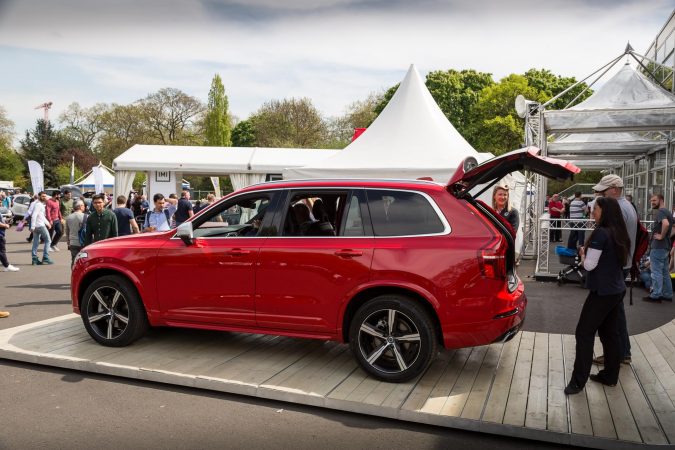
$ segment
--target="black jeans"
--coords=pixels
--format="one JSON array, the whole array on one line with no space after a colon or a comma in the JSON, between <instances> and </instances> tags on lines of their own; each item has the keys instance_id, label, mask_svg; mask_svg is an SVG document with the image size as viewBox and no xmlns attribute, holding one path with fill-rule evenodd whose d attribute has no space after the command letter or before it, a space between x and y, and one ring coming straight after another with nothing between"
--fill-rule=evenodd
<instances>
[{"instance_id":1,"label":"black jeans","mask_svg":"<svg viewBox=\"0 0 675 450\"><path fill-rule=\"evenodd\" d=\"M550 230L550 241L553 242L561 241L562 239L562 230L559 229L561 225L559 218L552 218L550 222L551 229ZM552 229L554 228L558 228L558 229Z\"/></svg>"},{"instance_id":2,"label":"black jeans","mask_svg":"<svg viewBox=\"0 0 675 450\"><path fill-rule=\"evenodd\" d=\"M4 235L0 235L0 263L3 267L7 267L9 266L9 262L6 255L6 242L5 237Z\"/></svg>"},{"instance_id":3,"label":"black jeans","mask_svg":"<svg viewBox=\"0 0 675 450\"><path fill-rule=\"evenodd\" d=\"M75 257L83 247L79 246L70 245L69 248L71 255L71 269L73 265Z\"/></svg>"},{"instance_id":4,"label":"black jeans","mask_svg":"<svg viewBox=\"0 0 675 450\"><path fill-rule=\"evenodd\" d=\"M59 241L63 234L63 228L62 224L60 220L55 220L52 224L52 226L50 230L50 236L52 241L51 245L52 247L56 247Z\"/></svg>"},{"instance_id":5,"label":"black jeans","mask_svg":"<svg viewBox=\"0 0 675 450\"><path fill-rule=\"evenodd\" d=\"M620 308L625 292L603 296L590 292L583 306L575 334L576 340L576 353L572 380L580 387L584 387L589 377L592 364L594 341L597 330L603 347L604 359L604 368L601 372L605 380L613 384L617 382L620 368L621 352L619 330L619 318Z\"/></svg>"}]
</instances>

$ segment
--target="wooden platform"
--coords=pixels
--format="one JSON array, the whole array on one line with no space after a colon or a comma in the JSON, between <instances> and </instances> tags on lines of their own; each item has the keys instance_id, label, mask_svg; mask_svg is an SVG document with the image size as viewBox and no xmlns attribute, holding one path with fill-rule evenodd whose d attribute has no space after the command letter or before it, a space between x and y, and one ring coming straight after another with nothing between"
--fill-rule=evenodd
<instances>
[{"instance_id":1,"label":"wooden platform","mask_svg":"<svg viewBox=\"0 0 675 450\"><path fill-rule=\"evenodd\" d=\"M619 386L609 388L590 381L582 393L567 398L562 392L571 373L574 357L574 337L568 335L522 332L509 343L443 352L422 378L403 384L388 384L372 379L357 367L347 346L335 343L271 336L172 329L158 329L131 347L109 348L98 345L86 334L78 315L68 315L0 332L0 358L91 372L260 397L447 427L588 447L629 449L667 446L675 442L675 322L632 338L633 365L622 367Z\"/></svg>"}]
</instances>

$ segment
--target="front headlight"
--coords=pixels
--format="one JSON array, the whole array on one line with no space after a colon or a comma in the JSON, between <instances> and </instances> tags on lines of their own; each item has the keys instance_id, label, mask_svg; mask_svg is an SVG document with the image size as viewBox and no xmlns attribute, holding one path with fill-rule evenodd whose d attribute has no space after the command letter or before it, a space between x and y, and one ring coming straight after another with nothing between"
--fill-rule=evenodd
<instances>
[{"instance_id":1,"label":"front headlight","mask_svg":"<svg viewBox=\"0 0 675 450\"><path fill-rule=\"evenodd\" d=\"M81 259L85 259L88 257L88 253L85 251L80 251L75 257L74 262L76 262L80 260Z\"/></svg>"}]
</instances>

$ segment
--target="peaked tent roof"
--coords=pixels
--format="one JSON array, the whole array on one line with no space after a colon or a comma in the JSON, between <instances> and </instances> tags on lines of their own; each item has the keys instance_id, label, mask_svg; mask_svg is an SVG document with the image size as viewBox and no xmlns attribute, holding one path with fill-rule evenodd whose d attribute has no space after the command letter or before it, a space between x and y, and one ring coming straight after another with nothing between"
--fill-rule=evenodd
<instances>
[{"instance_id":1,"label":"peaked tent roof","mask_svg":"<svg viewBox=\"0 0 675 450\"><path fill-rule=\"evenodd\" d=\"M91 170L74 182L73 185L81 187L95 187L95 177L92 170ZM97 166L102 168L103 178L103 186L110 187L114 186L115 178L114 180L114 175L111 169L101 163Z\"/></svg>"},{"instance_id":2,"label":"peaked tent roof","mask_svg":"<svg viewBox=\"0 0 675 450\"><path fill-rule=\"evenodd\" d=\"M586 110L613 109L637 109L675 107L675 95L662 89L626 63L619 71L591 96L582 102L566 110Z\"/></svg>"},{"instance_id":3,"label":"peaked tent roof","mask_svg":"<svg viewBox=\"0 0 675 450\"><path fill-rule=\"evenodd\" d=\"M343 150L335 155L308 166L284 170L284 178L408 178L431 177L437 181L446 182L459 164L468 156L477 156L478 152L459 134L440 109L426 87L414 65L411 65L404 79L386 107L366 131Z\"/></svg>"},{"instance_id":4,"label":"peaked tent roof","mask_svg":"<svg viewBox=\"0 0 675 450\"><path fill-rule=\"evenodd\" d=\"M658 131L675 130L675 96L654 83L630 66L626 64L593 95L576 106L563 110L548 110L544 112L545 127L548 133L586 133L632 131Z\"/></svg>"}]
</instances>

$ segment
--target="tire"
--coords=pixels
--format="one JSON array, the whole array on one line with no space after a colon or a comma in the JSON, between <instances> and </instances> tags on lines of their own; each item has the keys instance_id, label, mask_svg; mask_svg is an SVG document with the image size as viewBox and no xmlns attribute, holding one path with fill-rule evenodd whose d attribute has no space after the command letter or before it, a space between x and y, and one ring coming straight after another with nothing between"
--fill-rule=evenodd
<instances>
[{"instance_id":1,"label":"tire","mask_svg":"<svg viewBox=\"0 0 675 450\"><path fill-rule=\"evenodd\" d=\"M120 276L112 275L99 278L89 286L85 292L80 307L80 311L85 328L91 337L99 343L105 346L118 347L126 346L142 337L149 328L146 312L137 291L130 281Z\"/></svg>"},{"instance_id":2,"label":"tire","mask_svg":"<svg viewBox=\"0 0 675 450\"><path fill-rule=\"evenodd\" d=\"M351 323L349 333L351 351L361 367L372 376L385 382L402 382L410 380L424 373L435 357L438 351L438 336L432 319L419 302L403 296L395 295L383 295L370 300L360 307L355 314ZM393 327L389 327L389 322L393 322Z\"/></svg>"}]
</instances>

